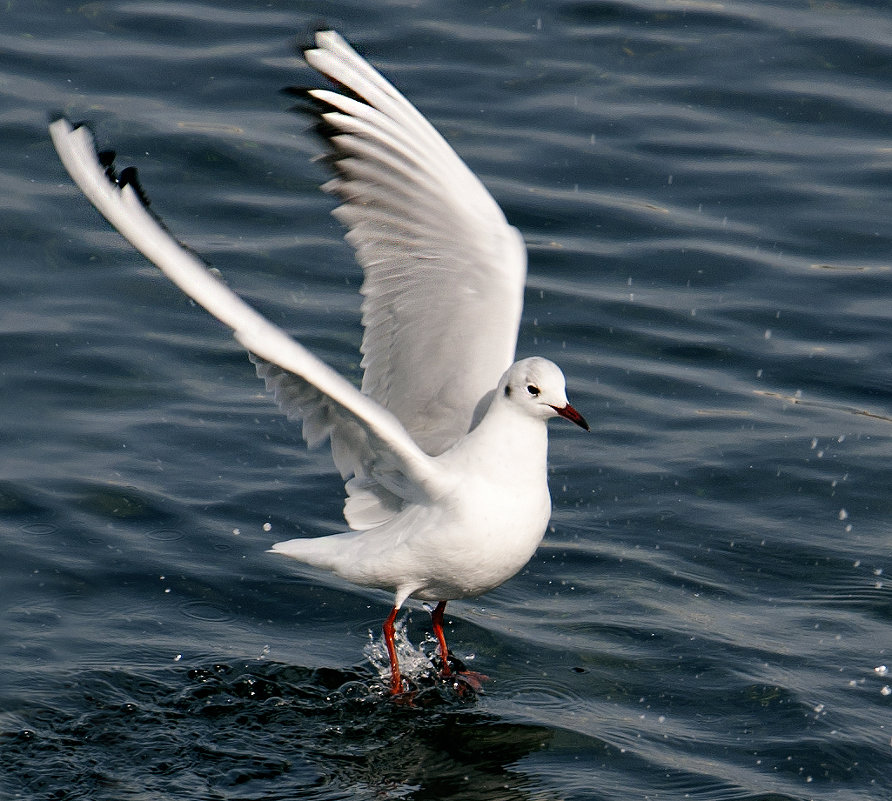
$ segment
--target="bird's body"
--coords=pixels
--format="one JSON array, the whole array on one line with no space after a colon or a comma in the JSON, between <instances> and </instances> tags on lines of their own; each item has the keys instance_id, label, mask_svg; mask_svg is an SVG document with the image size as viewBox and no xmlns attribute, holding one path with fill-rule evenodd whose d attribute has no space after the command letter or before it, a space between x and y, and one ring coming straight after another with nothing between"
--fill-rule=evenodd
<instances>
[{"instance_id":1,"label":"bird's body","mask_svg":"<svg viewBox=\"0 0 892 801\"><path fill-rule=\"evenodd\" d=\"M363 385L360 391L249 306L167 232L147 210L131 169L115 174L110 156L97 157L90 133L61 119L49 126L54 144L69 174L100 212L135 246L187 294L232 328L281 408L290 418L302 420L304 437L311 447L330 438L334 463L346 481L345 517L351 531L324 537L294 539L274 544L272 551L334 573L356 584L392 591L395 605L383 628L391 662L391 692L403 689L393 638L394 617L408 597L437 601L433 622L445 675L451 673L442 625L446 601L481 594L500 585L524 566L542 539L551 511L547 480L547 419L559 415L587 429L587 423L566 400L563 374L552 362L535 356L512 364L522 304L527 259L521 236L507 221L488 192L423 116L334 31L320 31L306 61L347 91L308 90L331 149L336 176L322 188L342 199L334 213L344 224L363 271Z\"/></svg>"},{"instance_id":2,"label":"bird's body","mask_svg":"<svg viewBox=\"0 0 892 801\"><path fill-rule=\"evenodd\" d=\"M547 435L544 418L531 416L502 392L497 393L479 425L433 461L449 482L437 498L409 504L391 519L375 528L317 538L291 540L273 545L273 551L331 571L353 583L393 590L397 608L408 596L426 600L448 600L480 595L500 585L525 565L541 541L552 508L546 479ZM548 361L534 358L522 361L514 371L528 377L528 367L555 367ZM524 378L524 386L536 379Z\"/></svg>"}]
</instances>

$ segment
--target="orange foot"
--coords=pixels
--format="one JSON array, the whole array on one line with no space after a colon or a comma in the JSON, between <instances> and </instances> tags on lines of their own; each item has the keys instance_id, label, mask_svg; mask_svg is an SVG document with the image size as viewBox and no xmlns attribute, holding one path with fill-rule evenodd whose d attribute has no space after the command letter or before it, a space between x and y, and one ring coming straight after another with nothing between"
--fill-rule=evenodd
<instances>
[{"instance_id":1,"label":"orange foot","mask_svg":"<svg viewBox=\"0 0 892 801\"><path fill-rule=\"evenodd\" d=\"M469 692L478 693L483 692L483 683L489 680L488 676L482 673L470 670L449 651L447 663L443 663L442 659L437 659L441 679L451 684L462 697Z\"/></svg>"},{"instance_id":2,"label":"orange foot","mask_svg":"<svg viewBox=\"0 0 892 801\"><path fill-rule=\"evenodd\" d=\"M475 694L483 692L483 682L490 680L487 675L475 671L463 670L465 671L455 672L449 677L453 682L453 686L462 697L468 692L472 692Z\"/></svg>"}]
</instances>

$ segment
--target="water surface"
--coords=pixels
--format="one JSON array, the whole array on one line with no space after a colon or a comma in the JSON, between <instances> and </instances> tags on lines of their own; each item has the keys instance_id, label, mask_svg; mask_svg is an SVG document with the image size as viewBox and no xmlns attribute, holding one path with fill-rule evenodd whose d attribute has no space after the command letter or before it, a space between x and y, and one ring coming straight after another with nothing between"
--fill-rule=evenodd
<instances>
[{"instance_id":1,"label":"water surface","mask_svg":"<svg viewBox=\"0 0 892 801\"><path fill-rule=\"evenodd\" d=\"M892 388L892 175L892 19L884 2L520 2L455 3L197 2L12 3L0 11L0 209L4 232L0 268L0 549L0 666L0 795L38 799L700 799L704 801L878 801L892 795L892 598L889 585ZM427 614L419 604L409 611L403 648L422 689L414 707L383 699L376 639L389 599L264 553L273 540L341 531L342 485L325 450L307 452L296 427L279 416L237 344L124 243L74 190L48 143L48 113L90 121L101 147L115 147L121 165L137 164L157 214L240 292L341 372L358 378L358 271L319 186L318 143L278 89L315 80L292 48L322 18L342 31L432 120L483 180L527 241L531 265L518 355L541 354L562 364L573 402L593 424L593 435L551 426L552 528L524 572L483 598L449 604L449 633L455 654L491 677L482 696L462 697L425 679Z\"/></svg>"}]
</instances>

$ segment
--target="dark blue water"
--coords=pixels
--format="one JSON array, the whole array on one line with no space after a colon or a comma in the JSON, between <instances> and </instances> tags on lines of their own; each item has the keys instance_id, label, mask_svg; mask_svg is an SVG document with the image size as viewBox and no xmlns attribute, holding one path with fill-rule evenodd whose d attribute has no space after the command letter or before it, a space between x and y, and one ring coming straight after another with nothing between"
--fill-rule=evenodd
<instances>
[{"instance_id":1,"label":"dark blue water","mask_svg":"<svg viewBox=\"0 0 892 801\"><path fill-rule=\"evenodd\" d=\"M886 2L444 2L321 2L9 3L0 10L0 380L0 797L32 799L548 799L750 801L878 801L892 797L892 131L892 17ZM320 147L277 89L314 80L291 46L321 18L340 29L430 117L491 190L530 246L530 273L519 355L541 354L562 364L573 403L593 422L594 435L552 425L553 528L527 570L484 598L449 604L449 637L457 655L491 678L483 695L462 698L425 680L427 613L413 606L402 647L422 690L411 708L383 698L377 637L390 600L264 553L276 539L341 531L342 486L325 450L306 452L297 428L279 416L237 344L112 232L69 183L45 133L49 112L91 122L100 146L117 148L120 166L137 163L156 212L239 291L340 371L358 376L358 270L317 186L325 172L309 161Z\"/></svg>"}]
</instances>

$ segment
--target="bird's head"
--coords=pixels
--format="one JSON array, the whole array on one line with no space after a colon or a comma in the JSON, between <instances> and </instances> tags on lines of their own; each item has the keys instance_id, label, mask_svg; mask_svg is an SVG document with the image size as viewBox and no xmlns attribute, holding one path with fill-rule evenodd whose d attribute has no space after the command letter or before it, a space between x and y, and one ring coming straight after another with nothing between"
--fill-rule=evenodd
<instances>
[{"instance_id":1,"label":"bird's head","mask_svg":"<svg viewBox=\"0 0 892 801\"><path fill-rule=\"evenodd\" d=\"M515 362L502 376L497 391L506 401L530 415L544 420L559 415L588 431L589 427L583 416L567 401L565 386L565 378L559 367L549 360L539 357L532 357Z\"/></svg>"}]
</instances>

